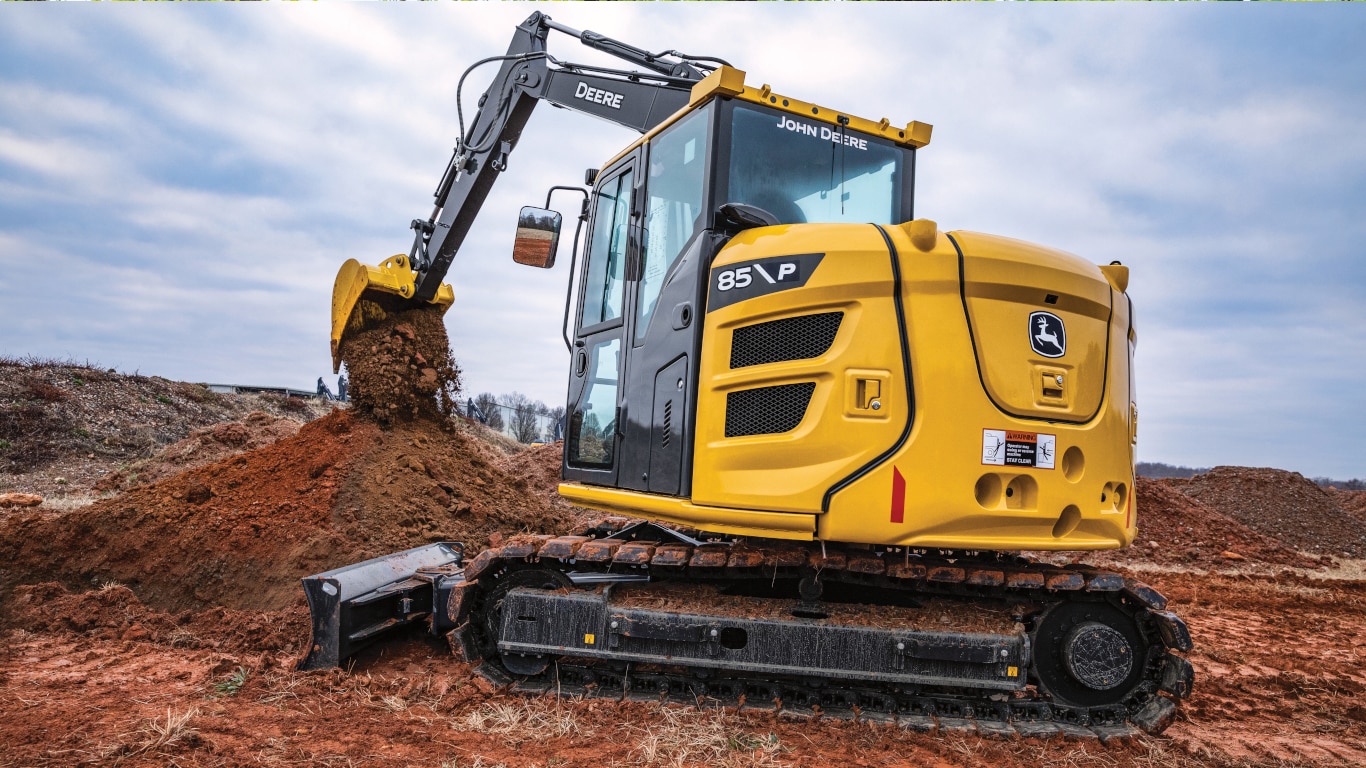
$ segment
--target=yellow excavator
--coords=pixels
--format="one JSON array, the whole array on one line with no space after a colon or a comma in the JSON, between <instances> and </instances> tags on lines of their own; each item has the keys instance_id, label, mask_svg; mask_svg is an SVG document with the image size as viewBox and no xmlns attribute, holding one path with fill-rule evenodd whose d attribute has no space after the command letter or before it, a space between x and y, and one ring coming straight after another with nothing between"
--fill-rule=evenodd
<instances>
[{"instance_id":1,"label":"yellow excavator","mask_svg":"<svg viewBox=\"0 0 1366 768\"><path fill-rule=\"evenodd\" d=\"M313 644L302 668L331 667L393 628L424 621L489 678L530 691L720 703L994 734L1113 736L1165 729L1193 683L1188 629L1155 590L1131 578L1082 565L1052 566L1019 553L1126 548L1134 539L1134 323L1126 268L991 234L944 230L914 213L915 166L932 126L867 119L777 93L719 59L642 49L535 14L518 27L507 55L483 60L500 68L446 168L430 218L413 221L413 248L374 267L348 261L338 277L333 303L332 350L373 317L412 306L449 306L452 294L441 279L539 101L607 119L643 134L587 177L582 202L566 299L564 337L571 356L561 494L572 503L633 520L560 536L520 537L468 559L457 543L434 544L304 578L313 618ZM563 219L548 207L522 209L513 254L518 263L552 265ZM631 72L562 62L546 52L552 30L631 63Z\"/></svg>"}]
</instances>

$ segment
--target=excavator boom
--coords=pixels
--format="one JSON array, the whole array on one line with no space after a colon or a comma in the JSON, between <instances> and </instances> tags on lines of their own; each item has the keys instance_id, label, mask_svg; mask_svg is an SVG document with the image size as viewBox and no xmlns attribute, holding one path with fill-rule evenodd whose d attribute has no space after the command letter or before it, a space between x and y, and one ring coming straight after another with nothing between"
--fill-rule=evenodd
<instances>
[{"instance_id":1,"label":"excavator boom","mask_svg":"<svg viewBox=\"0 0 1366 768\"><path fill-rule=\"evenodd\" d=\"M700 60L694 64L662 54L654 54L590 31L580 31L555 22L538 11L518 26L506 54L476 63L499 63L499 68L467 130L461 121L461 134L434 194L435 206L429 218L413 220L414 240L409 254L392 256L375 267L352 260L343 265L335 281L332 302L331 344L334 372L340 368L342 341L397 310L431 304L445 311L453 302L453 290L442 282L497 178L505 169L530 115L540 101L587 114L645 133L688 104L691 87L713 67ZM558 61L547 52L548 33L553 30L578 38L583 44L645 68L647 72L630 72Z\"/></svg>"}]
</instances>

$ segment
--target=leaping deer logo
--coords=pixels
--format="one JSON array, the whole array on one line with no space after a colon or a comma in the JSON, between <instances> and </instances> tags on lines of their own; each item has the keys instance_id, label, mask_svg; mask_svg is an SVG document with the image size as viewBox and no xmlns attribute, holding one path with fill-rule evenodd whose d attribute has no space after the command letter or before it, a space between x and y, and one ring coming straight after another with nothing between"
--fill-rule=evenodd
<instances>
[{"instance_id":1,"label":"leaping deer logo","mask_svg":"<svg viewBox=\"0 0 1366 768\"><path fill-rule=\"evenodd\" d=\"M1053 358L1062 357L1065 353L1066 344L1064 327L1061 319L1049 312L1035 312L1030 315L1031 331L1031 347L1037 353L1046 357ZM1037 324L1037 331L1033 328Z\"/></svg>"}]
</instances>

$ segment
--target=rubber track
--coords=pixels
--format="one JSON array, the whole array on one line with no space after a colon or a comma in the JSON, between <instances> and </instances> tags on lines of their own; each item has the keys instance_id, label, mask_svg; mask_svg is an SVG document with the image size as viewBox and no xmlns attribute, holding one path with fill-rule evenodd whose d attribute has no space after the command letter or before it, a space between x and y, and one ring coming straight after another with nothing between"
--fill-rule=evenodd
<instances>
[{"instance_id":1,"label":"rubber track","mask_svg":"<svg viewBox=\"0 0 1366 768\"><path fill-rule=\"evenodd\" d=\"M485 661L478 670L493 682L522 691L774 710L794 717L824 717L890 723L915 731L975 733L992 736L1116 741L1136 736L1134 726L1151 733L1160 733L1175 719L1175 703L1160 690L1180 699L1189 695L1190 667L1177 653L1191 650L1185 625L1165 609L1167 600L1145 583L1086 566L1055 566L999 553L961 553L859 548L815 544L745 540L694 545L572 536L520 536L500 547L485 550L465 567L464 612L481 610L480 594L508 570L537 567L564 572L649 573L652 580L722 584L747 579L788 579L819 570L822 579L902 591L918 595L1023 601L1049 605L1101 593L1134 617L1150 648L1143 678L1123 703L1099 707L1073 707L1052 700L1032 687L1010 697L985 694L968 688L909 691L904 688L830 680L773 680L739 676L720 670L636 670L607 662L559 661L538 676L513 678L498 664Z\"/></svg>"}]
</instances>

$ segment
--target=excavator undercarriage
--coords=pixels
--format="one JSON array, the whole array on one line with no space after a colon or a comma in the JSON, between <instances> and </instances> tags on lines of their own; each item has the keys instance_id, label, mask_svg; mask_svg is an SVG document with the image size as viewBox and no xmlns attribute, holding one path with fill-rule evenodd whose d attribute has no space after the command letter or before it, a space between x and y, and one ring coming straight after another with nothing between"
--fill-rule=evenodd
<instances>
[{"instance_id":1,"label":"excavator undercarriage","mask_svg":"<svg viewBox=\"0 0 1366 768\"><path fill-rule=\"evenodd\" d=\"M1189 695L1193 671L1181 654L1191 648L1189 632L1154 589L1133 579L1083 566L1055 566L1003 554L858 547L722 538L646 524L606 524L577 536L522 536L466 562L458 545L438 544L353 567L378 569L372 580L402 572L405 576L344 600L327 603L337 574L322 574L305 581L315 619L315 647L303 667L334 665L338 646L350 653L399 621L425 621L487 679L522 691L775 709L794 715L895 721L908 728L1113 738L1132 733L1131 726L1156 734L1175 718L1175 700ZM339 580L354 586L362 582L353 570ZM380 619L369 626L359 615L367 609Z\"/></svg>"}]
</instances>

